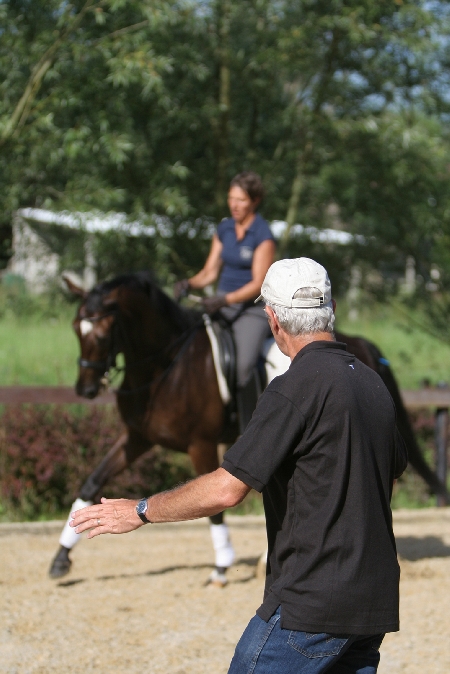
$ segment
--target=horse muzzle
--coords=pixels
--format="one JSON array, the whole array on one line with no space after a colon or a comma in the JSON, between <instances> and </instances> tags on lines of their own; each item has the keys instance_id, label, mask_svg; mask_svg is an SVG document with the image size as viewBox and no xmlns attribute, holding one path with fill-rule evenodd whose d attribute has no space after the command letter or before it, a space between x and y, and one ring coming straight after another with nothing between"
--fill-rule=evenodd
<instances>
[{"instance_id":1,"label":"horse muzzle","mask_svg":"<svg viewBox=\"0 0 450 674\"><path fill-rule=\"evenodd\" d=\"M98 394L100 389L100 382L88 382L86 383L80 380L78 380L75 387L76 392L79 396L84 398L91 399L95 398Z\"/></svg>"}]
</instances>

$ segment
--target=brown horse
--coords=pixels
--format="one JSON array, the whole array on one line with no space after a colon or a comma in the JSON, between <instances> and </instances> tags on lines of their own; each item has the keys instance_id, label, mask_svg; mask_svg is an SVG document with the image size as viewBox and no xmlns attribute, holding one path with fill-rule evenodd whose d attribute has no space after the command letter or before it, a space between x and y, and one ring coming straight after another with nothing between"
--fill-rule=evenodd
<instances>
[{"instance_id":1,"label":"brown horse","mask_svg":"<svg viewBox=\"0 0 450 674\"><path fill-rule=\"evenodd\" d=\"M210 343L200 314L181 308L159 289L149 273L142 272L122 276L100 284L87 293L66 279L68 287L83 299L73 324L80 342L79 376L75 389L80 396L94 398L99 392L105 374L114 365L117 353L123 353L125 364L123 381L116 393L118 409L127 429L84 484L72 510L94 500L107 482L153 446L158 445L189 454L198 476L218 468L217 444L224 436L225 408L219 392ZM445 488L425 463L415 440L397 385L387 362L376 347L365 339L336 334L337 339L346 343L349 351L379 373L393 397L397 410L398 425L408 447L410 462L426 481L433 492L448 496ZM224 582L224 572L234 559L222 513L211 518L211 532L216 553L215 577ZM78 536L66 525L60 539L61 546L51 566L50 575L55 578L65 575L70 567L69 552ZM228 442L237 438L238 427L228 428Z\"/></svg>"}]
</instances>

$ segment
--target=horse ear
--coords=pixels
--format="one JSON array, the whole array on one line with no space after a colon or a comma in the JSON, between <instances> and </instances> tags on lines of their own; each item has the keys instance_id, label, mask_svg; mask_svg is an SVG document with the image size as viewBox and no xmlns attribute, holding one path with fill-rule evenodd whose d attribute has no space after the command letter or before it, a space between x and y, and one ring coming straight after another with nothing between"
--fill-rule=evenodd
<instances>
[{"instance_id":1,"label":"horse ear","mask_svg":"<svg viewBox=\"0 0 450 674\"><path fill-rule=\"evenodd\" d=\"M61 276L66 285L69 291L76 295L80 297L85 300L88 294L86 290L85 290L80 286L75 283L71 278L69 274L66 273Z\"/></svg>"}]
</instances>

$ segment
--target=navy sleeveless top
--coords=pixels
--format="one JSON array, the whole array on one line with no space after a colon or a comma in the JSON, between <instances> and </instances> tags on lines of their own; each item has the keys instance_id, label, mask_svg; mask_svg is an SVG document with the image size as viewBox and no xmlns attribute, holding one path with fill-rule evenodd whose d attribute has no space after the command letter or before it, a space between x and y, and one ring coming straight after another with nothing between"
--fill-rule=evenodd
<instances>
[{"instance_id":1,"label":"navy sleeveless top","mask_svg":"<svg viewBox=\"0 0 450 674\"><path fill-rule=\"evenodd\" d=\"M246 230L244 238L240 241L237 240L235 229L235 221L232 217L222 220L217 229L217 235L223 246L221 256L223 264L218 286L218 290L227 293L237 290L252 280L252 266L254 251L264 240L275 240L268 223L260 214L256 213L255 218L250 227Z\"/></svg>"}]
</instances>

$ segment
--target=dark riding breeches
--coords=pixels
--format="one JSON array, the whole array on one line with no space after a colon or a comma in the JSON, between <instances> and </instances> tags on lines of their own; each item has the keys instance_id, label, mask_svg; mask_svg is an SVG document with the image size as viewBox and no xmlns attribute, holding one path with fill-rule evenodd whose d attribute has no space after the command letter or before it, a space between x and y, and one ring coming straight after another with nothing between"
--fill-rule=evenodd
<instances>
[{"instance_id":1,"label":"dark riding breeches","mask_svg":"<svg viewBox=\"0 0 450 674\"><path fill-rule=\"evenodd\" d=\"M240 313L242 305L240 303L221 309L221 312L228 321L233 320L234 316L239 314L232 324L232 330L236 345L237 373L237 388L243 388L248 383L258 360L263 345L266 338L271 334L267 319L262 305L254 305L247 307Z\"/></svg>"}]
</instances>

